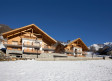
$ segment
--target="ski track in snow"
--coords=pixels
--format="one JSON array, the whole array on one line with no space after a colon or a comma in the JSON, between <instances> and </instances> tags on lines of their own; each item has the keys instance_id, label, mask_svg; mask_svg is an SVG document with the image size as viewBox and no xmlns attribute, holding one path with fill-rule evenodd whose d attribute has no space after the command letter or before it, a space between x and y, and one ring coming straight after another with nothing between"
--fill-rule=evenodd
<instances>
[{"instance_id":1,"label":"ski track in snow","mask_svg":"<svg viewBox=\"0 0 112 81\"><path fill-rule=\"evenodd\" d=\"M25 61L12 61L0 62L0 81L112 81L112 60L99 60L83 61L38 61L32 60L29 60Z\"/></svg>"}]
</instances>

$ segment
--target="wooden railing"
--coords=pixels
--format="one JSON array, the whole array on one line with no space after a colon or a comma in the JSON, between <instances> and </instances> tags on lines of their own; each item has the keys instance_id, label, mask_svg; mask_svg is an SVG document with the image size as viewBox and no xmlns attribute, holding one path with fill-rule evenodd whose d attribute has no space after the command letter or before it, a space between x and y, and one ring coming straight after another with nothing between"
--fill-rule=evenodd
<instances>
[{"instance_id":1,"label":"wooden railing","mask_svg":"<svg viewBox=\"0 0 112 81\"><path fill-rule=\"evenodd\" d=\"M42 38L37 38L37 40L42 40Z\"/></svg>"},{"instance_id":2,"label":"wooden railing","mask_svg":"<svg viewBox=\"0 0 112 81\"><path fill-rule=\"evenodd\" d=\"M36 39L36 37L29 36L25 36L22 38L34 39Z\"/></svg>"},{"instance_id":3,"label":"wooden railing","mask_svg":"<svg viewBox=\"0 0 112 81\"><path fill-rule=\"evenodd\" d=\"M17 43L11 42L3 42L3 44L7 44L14 45L22 45L22 43L18 42Z\"/></svg>"},{"instance_id":4,"label":"wooden railing","mask_svg":"<svg viewBox=\"0 0 112 81\"><path fill-rule=\"evenodd\" d=\"M23 38L33 39L42 40L42 38L35 37L29 36L23 36Z\"/></svg>"},{"instance_id":5,"label":"wooden railing","mask_svg":"<svg viewBox=\"0 0 112 81\"><path fill-rule=\"evenodd\" d=\"M40 50L27 50L29 49L25 50L24 48L24 52L33 53L42 53L42 51Z\"/></svg>"},{"instance_id":6,"label":"wooden railing","mask_svg":"<svg viewBox=\"0 0 112 81\"><path fill-rule=\"evenodd\" d=\"M77 51L77 53L81 54L83 52L81 51Z\"/></svg>"},{"instance_id":7,"label":"wooden railing","mask_svg":"<svg viewBox=\"0 0 112 81\"><path fill-rule=\"evenodd\" d=\"M31 42L33 43L23 43L23 45L27 45L36 46L40 46L38 47L42 46L38 43L37 43Z\"/></svg>"},{"instance_id":8,"label":"wooden railing","mask_svg":"<svg viewBox=\"0 0 112 81\"><path fill-rule=\"evenodd\" d=\"M69 52L73 53L73 50L65 50L65 52Z\"/></svg>"},{"instance_id":9,"label":"wooden railing","mask_svg":"<svg viewBox=\"0 0 112 81\"><path fill-rule=\"evenodd\" d=\"M42 48L49 49L55 49L55 47L51 46L45 46Z\"/></svg>"},{"instance_id":10,"label":"wooden railing","mask_svg":"<svg viewBox=\"0 0 112 81\"><path fill-rule=\"evenodd\" d=\"M86 55L87 54L84 50L82 53L82 54Z\"/></svg>"},{"instance_id":11,"label":"wooden railing","mask_svg":"<svg viewBox=\"0 0 112 81\"><path fill-rule=\"evenodd\" d=\"M7 48L7 50L13 50L22 51L22 49L14 48Z\"/></svg>"}]
</instances>

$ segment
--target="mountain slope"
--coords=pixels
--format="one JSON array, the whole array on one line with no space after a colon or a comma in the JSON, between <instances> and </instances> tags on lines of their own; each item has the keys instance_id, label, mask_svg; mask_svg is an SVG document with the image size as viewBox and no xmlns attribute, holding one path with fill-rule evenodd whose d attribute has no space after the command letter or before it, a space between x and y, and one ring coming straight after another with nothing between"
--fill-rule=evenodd
<instances>
[{"instance_id":1,"label":"mountain slope","mask_svg":"<svg viewBox=\"0 0 112 81\"><path fill-rule=\"evenodd\" d=\"M0 34L5 33L3 32L7 32L11 30L12 30L9 26L2 24L0 24Z\"/></svg>"},{"instance_id":2,"label":"mountain slope","mask_svg":"<svg viewBox=\"0 0 112 81\"><path fill-rule=\"evenodd\" d=\"M112 46L112 42L107 42L103 44L94 44L88 47L90 50L91 51L97 51L101 48L108 47Z\"/></svg>"}]
</instances>

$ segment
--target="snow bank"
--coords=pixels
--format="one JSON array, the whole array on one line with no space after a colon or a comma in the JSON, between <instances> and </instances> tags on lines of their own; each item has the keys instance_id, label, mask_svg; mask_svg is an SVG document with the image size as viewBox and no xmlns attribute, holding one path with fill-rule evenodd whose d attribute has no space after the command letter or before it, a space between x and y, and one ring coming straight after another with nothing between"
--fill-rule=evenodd
<instances>
[{"instance_id":1,"label":"snow bank","mask_svg":"<svg viewBox=\"0 0 112 81\"><path fill-rule=\"evenodd\" d=\"M85 61L41 61L29 60L27 61L14 61L4 62L0 62L0 81L112 81L112 61L110 60L101 60Z\"/></svg>"}]
</instances>

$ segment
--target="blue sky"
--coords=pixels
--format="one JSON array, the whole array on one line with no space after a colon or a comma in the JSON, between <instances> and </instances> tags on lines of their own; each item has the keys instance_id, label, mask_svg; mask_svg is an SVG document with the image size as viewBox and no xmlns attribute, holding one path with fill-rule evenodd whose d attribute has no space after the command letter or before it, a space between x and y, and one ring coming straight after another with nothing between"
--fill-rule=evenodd
<instances>
[{"instance_id":1,"label":"blue sky","mask_svg":"<svg viewBox=\"0 0 112 81\"><path fill-rule=\"evenodd\" d=\"M9 26L14 29L17 28L25 26L31 24L35 24L38 26L52 37L57 40L63 41L65 42L68 40L73 40L77 38L81 38L88 47L90 45L96 43L112 42L112 0L1 0L0 3L0 24L5 24Z\"/></svg>"}]
</instances>

